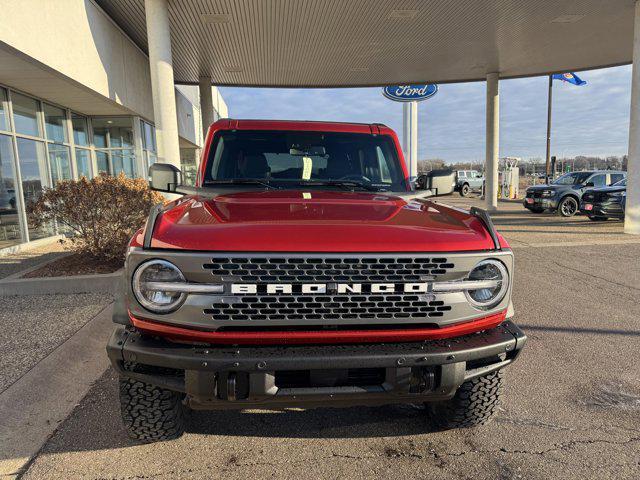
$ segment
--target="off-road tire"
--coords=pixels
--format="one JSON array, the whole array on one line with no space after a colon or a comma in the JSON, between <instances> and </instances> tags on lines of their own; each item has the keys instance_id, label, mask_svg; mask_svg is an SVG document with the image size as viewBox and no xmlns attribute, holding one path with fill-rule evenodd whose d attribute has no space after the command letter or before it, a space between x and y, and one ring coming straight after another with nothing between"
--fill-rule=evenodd
<instances>
[{"instance_id":1,"label":"off-road tire","mask_svg":"<svg viewBox=\"0 0 640 480\"><path fill-rule=\"evenodd\" d=\"M467 428L486 424L497 410L500 404L500 398L502 394L502 371L495 371L484 376L475 378L464 383L459 387L454 397L448 401L427 403L426 408L431 421L436 427L442 429Z\"/></svg>"},{"instance_id":2,"label":"off-road tire","mask_svg":"<svg viewBox=\"0 0 640 480\"><path fill-rule=\"evenodd\" d=\"M184 415L181 394L133 379L121 378L119 382L120 389L119 393L122 419L130 437L143 442L151 442L179 438L184 432Z\"/></svg>"},{"instance_id":3,"label":"off-road tire","mask_svg":"<svg viewBox=\"0 0 640 480\"><path fill-rule=\"evenodd\" d=\"M589 220L594 221L605 221L609 218L605 216L588 216Z\"/></svg>"},{"instance_id":4,"label":"off-road tire","mask_svg":"<svg viewBox=\"0 0 640 480\"><path fill-rule=\"evenodd\" d=\"M546 210L543 208L531 208L530 211L535 214L540 214L544 212Z\"/></svg>"},{"instance_id":5,"label":"off-road tire","mask_svg":"<svg viewBox=\"0 0 640 480\"><path fill-rule=\"evenodd\" d=\"M470 188L468 184L464 184L460 189L460 195L464 197L465 197L469 196L470 192Z\"/></svg>"}]
</instances>

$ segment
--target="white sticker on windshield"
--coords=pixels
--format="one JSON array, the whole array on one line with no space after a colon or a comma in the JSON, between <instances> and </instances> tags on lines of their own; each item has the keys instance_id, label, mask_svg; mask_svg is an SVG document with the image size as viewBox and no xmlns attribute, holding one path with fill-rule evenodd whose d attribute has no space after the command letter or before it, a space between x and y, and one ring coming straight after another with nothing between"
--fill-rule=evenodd
<instances>
[{"instance_id":1,"label":"white sticker on windshield","mask_svg":"<svg viewBox=\"0 0 640 480\"><path fill-rule=\"evenodd\" d=\"M305 180L309 180L311 177L313 160L309 157L305 156L303 158L303 166L302 179Z\"/></svg>"}]
</instances>

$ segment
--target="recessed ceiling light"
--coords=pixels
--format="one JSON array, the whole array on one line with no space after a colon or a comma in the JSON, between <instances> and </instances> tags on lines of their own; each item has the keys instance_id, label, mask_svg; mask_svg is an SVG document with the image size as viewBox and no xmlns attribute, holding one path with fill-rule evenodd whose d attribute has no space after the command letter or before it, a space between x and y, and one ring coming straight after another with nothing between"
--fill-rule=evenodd
<instances>
[{"instance_id":1,"label":"recessed ceiling light","mask_svg":"<svg viewBox=\"0 0 640 480\"><path fill-rule=\"evenodd\" d=\"M552 20L551 19L551 23L574 23L582 19L586 15L576 14L570 14L566 15L562 15L557 17Z\"/></svg>"},{"instance_id":2,"label":"recessed ceiling light","mask_svg":"<svg viewBox=\"0 0 640 480\"><path fill-rule=\"evenodd\" d=\"M233 73L242 72L243 70L243 68L239 66L223 66L224 71L229 73Z\"/></svg>"},{"instance_id":3,"label":"recessed ceiling light","mask_svg":"<svg viewBox=\"0 0 640 480\"><path fill-rule=\"evenodd\" d=\"M393 9L388 16L388 18L395 19L412 19L416 17L418 13L418 10L412 9Z\"/></svg>"},{"instance_id":4,"label":"recessed ceiling light","mask_svg":"<svg viewBox=\"0 0 640 480\"><path fill-rule=\"evenodd\" d=\"M231 20L231 16L228 14L201 14L201 18L204 24L220 24L229 23Z\"/></svg>"}]
</instances>

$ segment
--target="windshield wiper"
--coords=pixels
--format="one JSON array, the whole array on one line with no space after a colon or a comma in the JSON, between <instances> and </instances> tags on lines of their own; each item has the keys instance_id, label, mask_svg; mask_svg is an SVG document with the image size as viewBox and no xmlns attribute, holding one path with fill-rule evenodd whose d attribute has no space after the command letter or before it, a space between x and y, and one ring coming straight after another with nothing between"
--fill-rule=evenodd
<instances>
[{"instance_id":1,"label":"windshield wiper","mask_svg":"<svg viewBox=\"0 0 640 480\"><path fill-rule=\"evenodd\" d=\"M218 185L260 185L270 189L280 189L281 187L276 186L264 181L256 179L219 179L215 180L209 180L205 182L205 186Z\"/></svg>"},{"instance_id":2,"label":"windshield wiper","mask_svg":"<svg viewBox=\"0 0 640 480\"><path fill-rule=\"evenodd\" d=\"M380 191L376 187L362 182L347 180L330 180L324 181L321 180L317 181L312 181L298 182L298 185L311 186L338 186L343 187L360 188L364 189L368 191Z\"/></svg>"}]
</instances>

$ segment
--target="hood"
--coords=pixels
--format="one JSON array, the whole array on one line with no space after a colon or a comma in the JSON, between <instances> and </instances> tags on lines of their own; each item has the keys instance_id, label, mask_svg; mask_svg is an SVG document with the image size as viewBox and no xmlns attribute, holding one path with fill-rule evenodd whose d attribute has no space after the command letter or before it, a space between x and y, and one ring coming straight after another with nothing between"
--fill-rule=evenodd
<instances>
[{"instance_id":1,"label":"hood","mask_svg":"<svg viewBox=\"0 0 640 480\"><path fill-rule=\"evenodd\" d=\"M565 189L574 187L574 186L570 185L566 185L540 184L541 185L536 185L528 187L527 188L526 190L528 191L555 190ZM575 187L580 187L578 186L580 185L576 186Z\"/></svg>"},{"instance_id":2,"label":"hood","mask_svg":"<svg viewBox=\"0 0 640 480\"><path fill-rule=\"evenodd\" d=\"M463 211L425 200L409 200L382 193L280 190L223 194L212 198L198 195L185 197L170 204L156 221L151 246L155 248L190 250L195 251L346 252L476 251L493 249L492 239L479 219Z\"/></svg>"}]
</instances>

